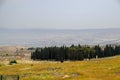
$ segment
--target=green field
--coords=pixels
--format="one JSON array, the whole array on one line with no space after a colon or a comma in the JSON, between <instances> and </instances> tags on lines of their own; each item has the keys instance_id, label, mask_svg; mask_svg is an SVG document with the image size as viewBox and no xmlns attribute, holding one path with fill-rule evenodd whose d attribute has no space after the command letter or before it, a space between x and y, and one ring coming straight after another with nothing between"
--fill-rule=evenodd
<instances>
[{"instance_id":1,"label":"green field","mask_svg":"<svg viewBox=\"0 0 120 80\"><path fill-rule=\"evenodd\" d=\"M0 65L0 74L3 75L20 75L20 80L120 80L120 56L113 56L115 57L111 57L99 59L93 59L89 61L66 61L63 63L53 61L35 61L29 62L29 60L27 64L27 62L22 62L22 63L18 61L18 64L9 65L1 64Z\"/></svg>"}]
</instances>

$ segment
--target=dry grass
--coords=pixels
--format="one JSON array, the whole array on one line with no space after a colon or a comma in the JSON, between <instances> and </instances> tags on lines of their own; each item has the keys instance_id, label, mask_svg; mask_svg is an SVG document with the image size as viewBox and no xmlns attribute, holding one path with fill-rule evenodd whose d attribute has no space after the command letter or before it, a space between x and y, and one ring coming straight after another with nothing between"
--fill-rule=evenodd
<instances>
[{"instance_id":1,"label":"dry grass","mask_svg":"<svg viewBox=\"0 0 120 80\"><path fill-rule=\"evenodd\" d=\"M18 64L10 65L5 65L1 64L0 67L0 74L5 75L16 75L16 74L20 75L20 80L120 80L120 56L117 56L109 58L98 59L87 61L67 61L63 63L58 62L42 61L22 61L25 63L20 63L22 62L18 61Z\"/></svg>"}]
</instances>

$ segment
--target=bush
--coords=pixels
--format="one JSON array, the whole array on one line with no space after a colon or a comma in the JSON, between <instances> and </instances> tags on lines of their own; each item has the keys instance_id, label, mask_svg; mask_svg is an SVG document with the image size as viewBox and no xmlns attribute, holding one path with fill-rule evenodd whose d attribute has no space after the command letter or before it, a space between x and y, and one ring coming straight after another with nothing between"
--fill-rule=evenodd
<instances>
[{"instance_id":1,"label":"bush","mask_svg":"<svg viewBox=\"0 0 120 80\"><path fill-rule=\"evenodd\" d=\"M13 60L9 62L10 65L15 64L17 64L17 61L15 60Z\"/></svg>"},{"instance_id":2,"label":"bush","mask_svg":"<svg viewBox=\"0 0 120 80\"><path fill-rule=\"evenodd\" d=\"M35 50L35 48L31 47L29 48L27 49L29 50Z\"/></svg>"}]
</instances>

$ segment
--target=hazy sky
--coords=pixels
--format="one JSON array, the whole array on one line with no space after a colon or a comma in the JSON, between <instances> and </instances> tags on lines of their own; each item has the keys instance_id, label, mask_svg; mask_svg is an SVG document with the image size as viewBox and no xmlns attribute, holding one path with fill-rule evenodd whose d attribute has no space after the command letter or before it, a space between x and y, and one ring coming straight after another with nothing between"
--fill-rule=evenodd
<instances>
[{"instance_id":1,"label":"hazy sky","mask_svg":"<svg viewBox=\"0 0 120 80\"><path fill-rule=\"evenodd\" d=\"M120 28L120 0L0 0L0 29L1 27L4 28L46 28L65 29L76 29L93 28L114 28L112 27Z\"/></svg>"}]
</instances>

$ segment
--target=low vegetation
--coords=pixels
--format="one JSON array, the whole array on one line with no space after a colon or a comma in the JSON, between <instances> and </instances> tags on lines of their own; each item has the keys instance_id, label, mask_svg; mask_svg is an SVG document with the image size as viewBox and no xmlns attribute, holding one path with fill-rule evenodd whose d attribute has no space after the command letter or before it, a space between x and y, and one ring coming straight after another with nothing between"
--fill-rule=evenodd
<instances>
[{"instance_id":1,"label":"low vegetation","mask_svg":"<svg viewBox=\"0 0 120 80\"><path fill-rule=\"evenodd\" d=\"M5 75L19 75L20 80L120 80L120 56L113 56L115 57L111 57L96 59L92 59L88 61L87 60L81 61L66 61L63 63L62 63L55 61L33 61L29 63L25 63L25 61L24 61L21 63L18 61L17 60L18 64L10 65L2 65L0 68L0 74Z\"/></svg>"},{"instance_id":2,"label":"low vegetation","mask_svg":"<svg viewBox=\"0 0 120 80\"><path fill-rule=\"evenodd\" d=\"M15 60L11 60L9 63L9 65L16 64L17 64L17 61Z\"/></svg>"}]
</instances>

